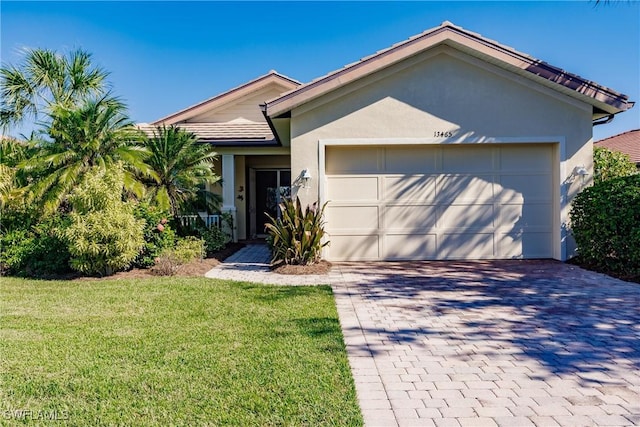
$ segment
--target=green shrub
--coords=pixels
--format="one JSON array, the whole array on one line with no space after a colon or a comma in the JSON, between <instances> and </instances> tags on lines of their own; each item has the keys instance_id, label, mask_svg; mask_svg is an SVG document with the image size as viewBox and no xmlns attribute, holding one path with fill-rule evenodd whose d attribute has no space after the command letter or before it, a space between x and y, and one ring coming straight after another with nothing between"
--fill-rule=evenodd
<instances>
[{"instance_id":1,"label":"green shrub","mask_svg":"<svg viewBox=\"0 0 640 427\"><path fill-rule=\"evenodd\" d=\"M205 250L204 241L192 236L178 239L174 248L171 252L176 259L181 264L185 264L202 258Z\"/></svg>"},{"instance_id":2,"label":"green shrub","mask_svg":"<svg viewBox=\"0 0 640 427\"><path fill-rule=\"evenodd\" d=\"M202 258L204 254L205 248L204 241L193 236L177 239L175 247L171 249L165 249L154 261L154 265L150 270L152 274L160 276L172 276L177 272L180 266Z\"/></svg>"},{"instance_id":3,"label":"green shrub","mask_svg":"<svg viewBox=\"0 0 640 427\"><path fill-rule=\"evenodd\" d=\"M328 243L322 241L325 234L323 216L326 203L318 210L317 203L302 209L299 197L294 200L287 200L280 204L281 217L277 219L269 216L270 223L265 224L268 234L268 241L272 254L272 263L279 262L295 265L310 265L320 261L321 251Z\"/></svg>"},{"instance_id":4,"label":"green shrub","mask_svg":"<svg viewBox=\"0 0 640 427\"><path fill-rule=\"evenodd\" d=\"M0 273L7 274L34 277L43 277L68 273L70 269L69 264L70 255L64 241L57 236L57 229L62 226L65 219L61 216L53 216L45 219L38 223L33 224L27 220L23 228L13 227L8 231L0 232Z\"/></svg>"},{"instance_id":5,"label":"green shrub","mask_svg":"<svg viewBox=\"0 0 640 427\"><path fill-rule=\"evenodd\" d=\"M587 188L577 195L573 202L571 211L572 231L576 241L579 259L585 265L601 271L627 277L640 275L640 174L603 181L591 187Z\"/></svg>"},{"instance_id":6,"label":"green shrub","mask_svg":"<svg viewBox=\"0 0 640 427\"><path fill-rule=\"evenodd\" d=\"M225 248L231 239L229 235L224 232L221 228L215 226L209 227L211 228L204 227L198 228L198 235L204 242L205 247L206 255L209 256Z\"/></svg>"},{"instance_id":7,"label":"green shrub","mask_svg":"<svg viewBox=\"0 0 640 427\"><path fill-rule=\"evenodd\" d=\"M633 175L638 173L638 170L635 164L630 159L629 155L619 152L610 150L603 147L594 147L594 183L597 183L619 177L623 177Z\"/></svg>"},{"instance_id":8,"label":"green shrub","mask_svg":"<svg viewBox=\"0 0 640 427\"><path fill-rule=\"evenodd\" d=\"M223 222L223 228L216 226L207 227L204 221L198 216L196 216L196 221L188 225L182 225L178 228L179 234L182 237L192 236L203 240L205 245L205 252L207 256L209 256L225 248L232 239L232 236L223 229L226 228L231 234L232 231L227 224L229 215L223 213L221 216Z\"/></svg>"},{"instance_id":9,"label":"green shrub","mask_svg":"<svg viewBox=\"0 0 640 427\"><path fill-rule=\"evenodd\" d=\"M95 168L72 193L69 198L72 210L69 216L70 224L58 233L65 240L71 257L70 264L73 269L88 274L108 275L130 266L144 245L143 230L146 222L133 216L133 205L122 201L122 194L124 175L121 169L106 171L99 168Z\"/></svg>"},{"instance_id":10,"label":"green shrub","mask_svg":"<svg viewBox=\"0 0 640 427\"><path fill-rule=\"evenodd\" d=\"M26 229L19 229L4 233L0 237L0 270L5 274L18 274L23 271L25 265L30 256L35 250L34 238L33 233Z\"/></svg>"},{"instance_id":11,"label":"green shrub","mask_svg":"<svg viewBox=\"0 0 640 427\"><path fill-rule=\"evenodd\" d=\"M168 213L153 206L146 202L141 202L134 208L134 216L145 221L144 234L144 245L131 266L145 269L153 266L157 257L159 256L167 249L173 248L175 244L175 233L169 224L171 218Z\"/></svg>"}]
</instances>

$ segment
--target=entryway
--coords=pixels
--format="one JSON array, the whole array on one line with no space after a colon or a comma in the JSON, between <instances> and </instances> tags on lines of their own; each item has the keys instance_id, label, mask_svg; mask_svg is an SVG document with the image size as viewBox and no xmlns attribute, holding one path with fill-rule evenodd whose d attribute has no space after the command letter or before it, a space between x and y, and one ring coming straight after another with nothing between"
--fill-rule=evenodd
<instances>
[{"instance_id":1,"label":"entryway","mask_svg":"<svg viewBox=\"0 0 640 427\"><path fill-rule=\"evenodd\" d=\"M279 217L280 213L278 207L279 203L285 198L291 197L291 169L250 169L250 192L251 196L249 213L250 229L250 235L253 237L265 237L264 223L270 222L267 214L273 217Z\"/></svg>"}]
</instances>

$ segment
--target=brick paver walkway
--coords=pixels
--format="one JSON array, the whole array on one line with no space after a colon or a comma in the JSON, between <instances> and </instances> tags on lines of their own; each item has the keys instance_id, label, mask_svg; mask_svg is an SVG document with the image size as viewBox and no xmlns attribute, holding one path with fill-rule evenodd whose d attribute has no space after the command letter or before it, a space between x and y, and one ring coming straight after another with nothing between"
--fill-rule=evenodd
<instances>
[{"instance_id":1,"label":"brick paver walkway","mask_svg":"<svg viewBox=\"0 0 640 427\"><path fill-rule=\"evenodd\" d=\"M334 265L331 274L322 276L281 276L268 271L269 253L264 245L250 245L208 273L207 277L275 284L332 284L359 401L367 426L617 426L640 425L640 285L628 283L555 261L411 262L403 263L343 263Z\"/></svg>"},{"instance_id":2,"label":"brick paver walkway","mask_svg":"<svg viewBox=\"0 0 640 427\"><path fill-rule=\"evenodd\" d=\"M264 244L250 244L240 250L213 269L205 274L206 277L247 282L284 285L307 285L330 284L342 281L341 280L340 270L334 269L330 274L322 275L308 275L304 276L296 275L283 275L271 272L269 268L271 256L268 247Z\"/></svg>"},{"instance_id":3,"label":"brick paver walkway","mask_svg":"<svg viewBox=\"0 0 640 427\"><path fill-rule=\"evenodd\" d=\"M343 281L333 287L360 403L367 426L415 425L420 426L555 426L589 426L640 425L640 285L624 282L554 261L493 261L489 262L447 262L340 264Z\"/></svg>"}]
</instances>

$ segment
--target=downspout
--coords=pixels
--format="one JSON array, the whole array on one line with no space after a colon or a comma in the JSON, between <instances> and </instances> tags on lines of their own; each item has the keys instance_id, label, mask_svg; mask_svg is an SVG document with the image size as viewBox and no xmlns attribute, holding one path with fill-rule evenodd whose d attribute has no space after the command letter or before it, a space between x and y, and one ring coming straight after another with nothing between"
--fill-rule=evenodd
<instances>
[{"instance_id":1,"label":"downspout","mask_svg":"<svg viewBox=\"0 0 640 427\"><path fill-rule=\"evenodd\" d=\"M259 104L259 106L265 119L271 130L275 138L277 143L282 147L282 143L280 139L270 118L267 113L267 106L266 102L262 104Z\"/></svg>"},{"instance_id":2,"label":"downspout","mask_svg":"<svg viewBox=\"0 0 640 427\"><path fill-rule=\"evenodd\" d=\"M611 114L606 117L607 118L602 118L592 122L592 126L595 126L593 127L600 125L607 124L613 121L614 117L614 114Z\"/></svg>"}]
</instances>

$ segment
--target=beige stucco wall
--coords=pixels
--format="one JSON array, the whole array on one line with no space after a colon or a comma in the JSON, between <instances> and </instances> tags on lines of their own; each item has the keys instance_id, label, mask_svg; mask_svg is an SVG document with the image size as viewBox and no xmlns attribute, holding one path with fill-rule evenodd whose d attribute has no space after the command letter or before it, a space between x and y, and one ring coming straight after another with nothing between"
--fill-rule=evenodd
<instances>
[{"instance_id":1,"label":"beige stucco wall","mask_svg":"<svg viewBox=\"0 0 640 427\"><path fill-rule=\"evenodd\" d=\"M540 138L553 137L562 142L563 154L558 143L557 158L566 157L564 170L558 169L558 200L564 193L570 201L585 183L571 176L574 167L583 165L592 172L592 142L591 107L509 72L449 48L442 47L429 51L346 86L339 92L326 95L293 110L291 121L291 166L293 176L307 167L314 178L313 186L298 193L303 201L309 204L318 198L318 178L320 174L318 163L318 145L320 140L359 138L397 138L400 145L403 138L433 138L433 143L475 143L488 142L493 138ZM451 138L435 138L434 132L453 132ZM567 242L567 252L570 256L576 250L570 237ZM568 206L559 220L568 221Z\"/></svg>"},{"instance_id":2,"label":"beige stucco wall","mask_svg":"<svg viewBox=\"0 0 640 427\"><path fill-rule=\"evenodd\" d=\"M253 92L249 95L236 99L232 102L193 117L187 120L187 122L200 123L222 123L237 120L246 120L256 122L264 122L264 116L259 105L267 100L274 98L290 89L282 85L273 83L268 86Z\"/></svg>"}]
</instances>

